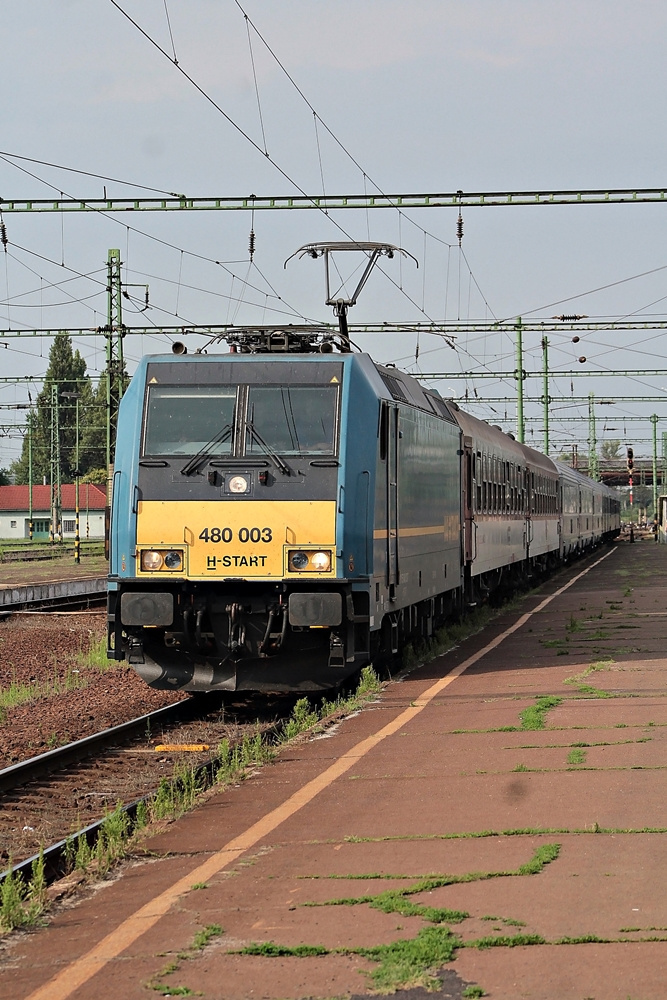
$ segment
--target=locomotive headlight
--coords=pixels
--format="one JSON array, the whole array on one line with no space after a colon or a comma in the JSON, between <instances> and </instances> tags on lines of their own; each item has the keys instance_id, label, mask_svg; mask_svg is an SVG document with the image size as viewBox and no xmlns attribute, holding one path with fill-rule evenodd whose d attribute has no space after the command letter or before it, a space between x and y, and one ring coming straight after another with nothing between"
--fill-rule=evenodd
<instances>
[{"instance_id":1,"label":"locomotive headlight","mask_svg":"<svg viewBox=\"0 0 667 1000\"><path fill-rule=\"evenodd\" d=\"M179 571L183 569L184 561L183 552L179 550L142 550L140 554L140 565L142 570L146 572L167 571Z\"/></svg>"},{"instance_id":2,"label":"locomotive headlight","mask_svg":"<svg viewBox=\"0 0 667 1000\"><path fill-rule=\"evenodd\" d=\"M141 552L141 568L146 571L154 571L159 570L163 562L163 557L160 552L151 550L146 550Z\"/></svg>"},{"instance_id":3,"label":"locomotive headlight","mask_svg":"<svg viewBox=\"0 0 667 1000\"><path fill-rule=\"evenodd\" d=\"M313 553L310 557L310 563L314 571L321 572L328 572L331 567L331 553L327 551L319 551Z\"/></svg>"},{"instance_id":4,"label":"locomotive headlight","mask_svg":"<svg viewBox=\"0 0 667 1000\"><path fill-rule=\"evenodd\" d=\"M237 475L230 478L227 485L229 492L239 494L248 492L249 485L248 480L245 476Z\"/></svg>"},{"instance_id":5,"label":"locomotive headlight","mask_svg":"<svg viewBox=\"0 0 667 1000\"><path fill-rule=\"evenodd\" d=\"M332 554L331 550L319 550L313 551L295 550L288 553L288 570L291 572L302 572L321 573L330 572L332 565Z\"/></svg>"}]
</instances>

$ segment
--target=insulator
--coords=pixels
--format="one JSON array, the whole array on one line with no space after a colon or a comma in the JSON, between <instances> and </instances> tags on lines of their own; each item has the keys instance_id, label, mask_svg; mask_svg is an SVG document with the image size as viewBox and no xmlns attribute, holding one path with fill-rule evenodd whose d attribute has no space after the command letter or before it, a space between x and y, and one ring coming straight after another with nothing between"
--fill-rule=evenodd
<instances>
[{"instance_id":1,"label":"insulator","mask_svg":"<svg viewBox=\"0 0 667 1000\"><path fill-rule=\"evenodd\" d=\"M463 217L459 211L457 222L457 227L456 232L459 246L461 246L463 237Z\"/></svg>"},{"instance_id":2,"label":"insulator","mask_svg":"<svg viewBox=\"0 0 667 1000\"><path fill-rule=\"evenodd\" d=\"M585 363L587 359L586 356L580 356L578 360L581 364Z\"/></svg>"},{"instance_id":3,"label":"insulator","mask_svg":"<svg viewBox=\"0 0 667 1000\"><path fill-rule=\"evenodd\" d=\"M574 343L578 343L580 340L579 336L576 336L572 338L572 342Z\"/></svg>"},{"instance_id":4,"label":"insulator","mask_svg":"<svg viewBox=\"0 0 667 1000\"><path fill-rule=\"evenodd\" d=\"M254 256L256 239L255 232L251 228L249 236L249 256L251 262Z\"/></svg>"},{"instance_id":5,"label":"insulator","mask_svg":"<svg viewBox=\"0 0 667 1000\"><path fill-rule=\"evenodd\" d=\"M0 224L0 240L6 252L7 252L8 239L6 230L6 226L3 220Z\"/></svg>"}]
</instances>

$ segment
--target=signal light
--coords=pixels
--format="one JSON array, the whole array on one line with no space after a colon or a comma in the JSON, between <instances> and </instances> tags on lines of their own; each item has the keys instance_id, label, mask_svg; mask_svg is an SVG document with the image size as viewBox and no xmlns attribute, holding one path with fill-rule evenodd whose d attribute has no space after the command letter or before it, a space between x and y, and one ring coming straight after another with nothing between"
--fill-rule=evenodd
<instances>
[{"instance_id":1,"label":"signal light","mask_svg":"<svg viewBox=\"0 0 667 1000\"><path fill-rule=\"evenodd\" d=\"M627 447L627 466L628 470L632 470L634 465L634 453L632 447Z\"/></svg>"}]
</instances>

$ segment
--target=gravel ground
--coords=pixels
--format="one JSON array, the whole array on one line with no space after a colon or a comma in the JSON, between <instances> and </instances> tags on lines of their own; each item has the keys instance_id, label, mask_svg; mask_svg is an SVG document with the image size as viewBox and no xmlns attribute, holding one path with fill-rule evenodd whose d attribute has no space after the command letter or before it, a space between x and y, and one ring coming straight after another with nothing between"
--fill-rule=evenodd
<instances>
[{"instance_id":1,"label":"gravel ground","mask_svg":"<svg viewBox=\"0 0 667 1000\"><path fill-rule=\"evenodd\" d=\"M80 564L75 563L72 554L57 559L40 561L0 563L0 588L15 586L27 586L33 584L95 578L105 578L108 573L108 561L102 556L82 556Z\"/></svg>"},{"instance_id":2,"label":"gravel ground","mask_svg":"<svg viewBox=\"0 0 667 1000\"><path fill-rule=\"evenodd\" d=\"M12 684L35 688L38 697L24 704L0 710L0 768L138 716L186 696L178 693L155 691L142 682L131 668L122 665L86 666L85 657L91 648L98 648L105 637L105 615L103 611L69 613L19 614L0 622L0 692L7 692Z\"/></svg>"}]
</instances>

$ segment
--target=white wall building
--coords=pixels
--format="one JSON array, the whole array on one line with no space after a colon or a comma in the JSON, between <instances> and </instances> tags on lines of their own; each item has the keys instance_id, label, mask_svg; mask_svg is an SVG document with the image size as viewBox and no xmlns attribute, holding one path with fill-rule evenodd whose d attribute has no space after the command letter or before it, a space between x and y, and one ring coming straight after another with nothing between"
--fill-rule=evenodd
<instances>
[{"instance_id":1,"label":"white wall building","mask_svg":"<svg viewBox=\"0 0 667 1000\"><path fill-rule=\"evenodd\" d=\"M30 508L30 487L26 485L14 486L0 486L0 539L7 540L29 538ZM106 496L102 487L95 484L79 483L79 531L81 540L104 538ZM51 486L32 485L32 505L33 539L50 539L52 515ZM65 483L61 488L61 515L63 540L74 539L76 526L76 504L75 485Z\"/></svg>"}]
</instances>

